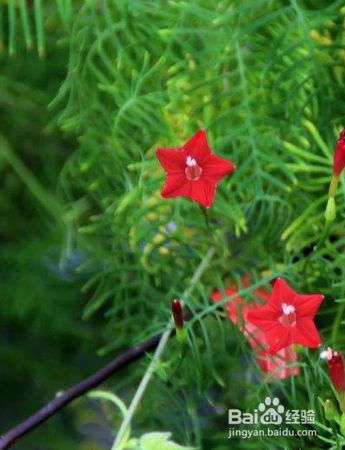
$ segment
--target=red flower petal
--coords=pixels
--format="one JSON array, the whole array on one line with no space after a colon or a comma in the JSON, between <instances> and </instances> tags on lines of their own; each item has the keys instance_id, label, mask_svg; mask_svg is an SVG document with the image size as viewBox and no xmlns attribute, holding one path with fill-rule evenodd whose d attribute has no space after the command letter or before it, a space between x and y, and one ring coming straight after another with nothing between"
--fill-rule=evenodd
<instances>
[{"instance_id":1,"label":"red flower petal","mask_svg":"<svg viewBox=\"0 0 345 450\"><path fill-rule=\"evenodd\" d=\"M250 345L254 350L258 352L267 351L267 343L265 335L262 330L257 327L253 324L247 321L246 320L245 315L241 318L244 320L236 322L239 328L247 338Z\"/></svg>"},{"instance_id":2,"label":"red flower petal","mask_svg":"<svg viewBox=\"0 0 345 450\"><path fill-rule=\"evenodd\" d=\"M184 176L179 173L173 174L168 174L164 185L161 194L164 197L168 198L175 197L183 195L188 195L188 191L189 187L187 182Z\"/></svg>"},{"instance_id":3,"label":"red flower petal","mask_svg":"<svg viewBox=\"0 0 345 450\"><path fill-rule=\"evenodd\" d=\"M291 334L291 327L284 327L278 323L274 326L272 326L270 330L266 331L265 330L267 341L269 345L268 353L273 354L277 353L277 352L293 343L293 340Z\"/></svg>"},{"instance_id":4,"label":"red flower petal","mask_svg":"<svg viewBox=\"0 0 345 450\"><path fill-rule=\"evenodd\" d=\"M239 324L239 328L240 328L242 332L242 326L239 319L243 314L243 309L244 305L243 304L243 300L239 297L238 297L233 300L228 302L227 301L226 307L229 319L235 324Z\"/></svg>"},{"instance_id":5,"label":"red flower petal","mask_svg":"<svg viewBox=\"0 0 345 450\"><path fill-rule=\"evenodd\" d=\"M262 288L258 288L252 293L257 297L258 297L265 303L269 301L271 295L266 289Z\"/></svg>"},{"instance_id":6,"label":"red flower petal","mask_svg":"<svg viewBox=\"0 0 345 450\"><path fill-rule=\"evenodd\" d=\"M317 329L313 321L309 318L300 318L297 322L294 332L294 340L295 342L308 347L315 348L321 345L321 340Z\"/></svg>"},{"instance_id":7,"label":"red flower petal","mask_svg":"<svg viewBox=\"0 0 345 450\"><path fill-rule=\"evenodd\" d=\"M285 281L282 277L278 277L275 282L273 287L272 296L270 300L270 304L275 307L281 312L282 304L285 303L294 305L295 299L297 293L291 289L289 285Z\"/></svg>"},{"instance_id":8,"label":"red flower petal","mask_svg":"<svg viewBox=\"0 0 345 450\"><path fill-rule=\"evenodd\" d=\"M224 294L223 291L219 290L216 291L211 294L211 299L215 301L220 301L224 298L230 296L231 296L237 293L237 290L234 288L226 288ZM239 299L242 301L243 300L239 297L236 298Z\"/></svg>"},{"instance_id":9,"label":"red flower petal","mask_svg":"<svg viewBox=\"0 0 345 450\"><path fill-rule=\"evenodd\" d=\"M212 205L216 191L216 185L212 182L208 181L203 178L198 179L200 180L194 181L189 181L188 191L187 196L203 205L206 209Z\"/></svg>"},{"instance_id":10,"label":"red flower petal","mask_svg":"<svg viewBox=\"0 0 345 450\"><path fill-rule=\"evenodd\" d=\"M277 352L275 355L268 355L264 350L259 354L257 360L259 365L263 371L268 372L275 377L282 379L294 375L299 375L300 369L298 365L294 364L297 360L297 353L293 345L288 346L290 347L286 347Z\"/></svg>"},{"instance_id":11,"label":"red flower petal","mask_svg":"<svg viewBox=\"0 0 345 450\"><path fill-rule=\"evenodd\" d=\"M280 314L278 311L269 304L257 308L247 313L247 319L258 327L266 331L270 331L273 327L274 329L278 323L280 325L278 321Z\"/></svg>"},{"instance_id":12,"label":"red flower petal","mask_svg":"<svg viewBox=\"0 0 345 450\"><path fill-rule=\"evenodd\" d=\"M168 174L184 174L185 162L186 157L184 151L180 148L160 148L156 150L156 154L162 166Z\"/></svg>"},{"instance_id":13,"label":"red flower petal","mask_svg":"<svg viewBox=\"0 0 345 450\"><path fill-rule=\"evenodd\" d=\"M203 171L203 176L216 183L226 175L230 173L235 169L235 165L232 162L222 158L215 154L211 154L207 159L204 164Z\"/></svg>"},{"instance_id":14,"label":"red flower petal","mask_svg":"<svg viewBox=\"0 0 345 450\"><path fill-rule=\"evenodd\" d=\"M302 317L306 316L310 317L314 317L321 303L324 299L324 296L320 294L316 294L308 295L298 294L295 299L295 304L298 316L298 317Z\"/></svg>"},{"instance_id":15,"label":"red flower petal","mask_svg":"<svg viewBox=\"0 0 345 450\"><path fill-rule=\"evenodd\" d=\"M211 150L208 144L206 133L204 129L200 129L184 144L183 148L185 151L185 155L188 156L194 157L199 165L203 164L206 158L211 154Z\"/></svg>"}]
</instances>

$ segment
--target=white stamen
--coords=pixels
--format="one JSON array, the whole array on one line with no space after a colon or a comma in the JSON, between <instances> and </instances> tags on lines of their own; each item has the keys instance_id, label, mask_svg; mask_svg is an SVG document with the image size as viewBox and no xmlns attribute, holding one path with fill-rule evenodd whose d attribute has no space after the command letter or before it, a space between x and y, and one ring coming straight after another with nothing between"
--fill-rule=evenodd
<instances>
[{"instance_id":1,"label":"white stamen","mask_svg":"<svg viewBox=\"0 0 345 450\"><path fill-rule=\"evenodd\" d=\"M282 309L284 314L287 315L291 314L295 312L295 308L294 306L289 304L283 303L282 305Z\"/></svg>"},{"instance_id":2,"label":"white stamen","mask_svg":"<svg viewBox=\"0 0 345 450\"><path fill-rule=\"evenodd\" d=\"M337 352L333 352L331 348L329 347L328 346L327 350L322 351L320 354L320 358L323 359L327 359L328 361L332 359L332 357L337 355Z\"/></svg>"},{"instance_id":3,"label":"white stamen","mask_svg":"<svg viewBox=\"0 0 345 450\"><path fill-rule=\"evenodd\" d=\"M186 160L186 164L187 166L192 167L196 165L197 164L195 159L190 156L187 156Z\"/></svg>"}]
</instances>

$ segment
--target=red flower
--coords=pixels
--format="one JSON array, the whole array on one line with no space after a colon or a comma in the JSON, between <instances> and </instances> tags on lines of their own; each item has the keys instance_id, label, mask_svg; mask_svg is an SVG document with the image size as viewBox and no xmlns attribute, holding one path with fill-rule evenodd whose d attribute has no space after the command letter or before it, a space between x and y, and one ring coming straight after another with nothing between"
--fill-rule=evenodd
<instances>
[{"instance_id":1,"label":"red flower","mask_svg":"<svg viewBox=\"0 0 345 450\"><path fill-rule=\"evenodd\" d=\"M308 347L318 347L321 343L319 335L313 320L318 308L324 297L320 294L312 294L308 295L300 294L292 290L282 278L277 278L273 288L272 294L267 304L248 313L247 319L262 330L265 334L269 347L269 353L273 354L282 349L294 343L298 343Z\"/></svg>"},{"instance_id":2,"label":"red flower","mask_svg":"<svg viewBox=\"0 0 345 450\"><path fill-rule=\"evenodd\" d=\"M343 129L340 134L336 143L335 152L334 150L333 167L333 171L338 177L340 174L345 166L345 129Z\"/></svg>"},{"instance_id":3,"label":"red flower","mask_svg":"<svg viewBox=\"0 0 345 450\"><path fill-rule=\"evenodd\" d=\"M250 311L257 306L257 302L244 302L242 298L238 296L226 303L229 319L236 324L247 338L251 347L255 350L258 364L263 371L270 373L275 377L282 379L289 376L299 374L299 367L292 364L298 360L294 345L283 349L273 356L267 353L267 342L264 332L247 320L247 316ZM254 295L260 298L265 302L269 300L270 294L266 289L259 288L254 291ZM223 297L222 291L216 291L210 297L215 301L220 301ZM226 289L225 296L232 296L238 293L237 289L231 287ZM247 276L241 279L244 286L249 286Z\"/></svg>"},{"instance_id":4,"label":"red flower","mask_svg":"<svg viewBox=\"0 0 345 450\"><path fill-rule=\"evenodd\" d=\"M338 351L333 351L330 347L324 352L322 352L321 356L327 359L329 374L331 379L334 386L338 392L345 392L345 376L344 363L342 354Z\"/></svg>"},{"instance_id":5,"label":"red flower","mask_svg":"<svg viewBox=\"0 0 345 450\"><path fill-rule=\"evenodd\" d=\"M212 152L208 144L205 130L199 130L195 134L186 144L181 147L175 148L159 148L156 153L159 160L166 173L166 180L161 195L166 198L181 196L186 196L198 202L207 208L211 206L213 202L218 182L226 175L234 170L235 166L232 162L224 159L218 156Z\"/></svg>"}]
</instances>

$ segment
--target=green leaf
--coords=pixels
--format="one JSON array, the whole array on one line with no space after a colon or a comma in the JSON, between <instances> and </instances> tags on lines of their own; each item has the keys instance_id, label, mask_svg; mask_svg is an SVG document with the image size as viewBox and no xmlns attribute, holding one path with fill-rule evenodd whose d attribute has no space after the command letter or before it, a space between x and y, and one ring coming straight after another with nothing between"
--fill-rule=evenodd
<instances>
[{"instance_id":1,"label":"green leaf","mask_svg":"<svg viewBox=\"0 0 345 450\"><path fill-rule=\"evenodd\" d=\"M192 450L192 447L185 447L175 443L169 440L171 436L171 432L153 432L145 434L141 437L140 441L141 449L144 450Z\"/></svg>"}]
</instances>

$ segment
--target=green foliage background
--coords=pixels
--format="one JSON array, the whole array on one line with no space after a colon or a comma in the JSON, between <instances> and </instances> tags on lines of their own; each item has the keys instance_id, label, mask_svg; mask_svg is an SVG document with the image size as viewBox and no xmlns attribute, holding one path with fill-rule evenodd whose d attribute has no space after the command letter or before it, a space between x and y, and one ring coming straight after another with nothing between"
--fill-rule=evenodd
<instances>
[{"instance_id":1,"label":"green foliage background","mask_svg":"<svg viewBox=\"0 0 345 450\"><path fill-rule=\"evenodd\" d=\"M335 139L344 122L345 1L322 0L243 0L211 1L127 0L32 2L5 0L0 2L1 32L0 117L0 168L3 187L0 192L1 392L0 427L3 432L47 401L56 392L92 372L118 353L163 329L169 317L169 303L186 289L194 271L213 241L217 251L205 275L185 303L195 315L188 325L188 350L181 367L176 364L176 346L172 340L131 427L134 437L150 431L171 431L176 442L205 449L228 449L226 410L232 406L251 411L267 395L278 395L286 407L317 410L317 437L231 441L233 448L335 448L345 442L331 430L321 411L318 398L333 395L318 351L300 350L301 375L272 384L263 382L245 340L209 300L209 292L235 279L245 299L253 299L253 288L242 288L239 277L250 272L254 286L265 285L281 274L300 292L323 292L327 297L316 319L324 342L344 350L344 243L345 185L341 182L337 198L337 219L332 227L330 240L305 268L305 259L322 234ZM164 200L159 197L164 175L155 157L156 147L180 145L200 127L206 128L212 148L238 165L236 171L222 182L211 212L212 236L208 233L198 206L187 199ZM17 449L108 449L122 418L105 402L81 399L16 445ZM106 387L128 404L149 362L149 356L110 379Z\"/></svg>"}]
</instances>

